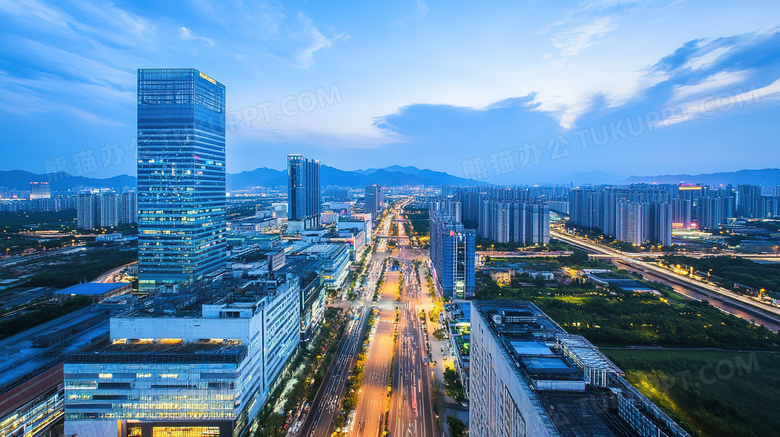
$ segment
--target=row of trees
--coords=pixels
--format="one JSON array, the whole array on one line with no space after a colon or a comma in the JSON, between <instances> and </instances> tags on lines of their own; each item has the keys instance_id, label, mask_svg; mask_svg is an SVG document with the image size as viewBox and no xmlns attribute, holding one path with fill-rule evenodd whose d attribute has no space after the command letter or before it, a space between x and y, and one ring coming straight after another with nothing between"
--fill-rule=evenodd
<instances>
[{"instance_id":1,"label":"row of trees","mask_svg":"<svg viewBox=\"0 0 780 437\"><path fill-rule=\"evenodd\" d=\"M258 428L255 437L278 437L285 436L290 416L295 409L300 408L304 401L311 403L326 375L346 326L344 312L342 308L327 308L317 333L310 347L300 347L286 368L293 372L304 366L298 374L296 383L284 398L283 415L274 412L282 395L284 384L280 384L270 396L265 406L257 416Z\"/></svg>"},{"instance_id":2,"label":"row of trees","mask_svg":"<svg viewBox=\"0 0 780 437\"><path fill-rule=\"evenodd\" d=\"M725 256L717 256L698 258L666 255L662 258L667 264L674 265L689 266L702 273L710 273L722 279L725 287L732 288L735 283L743 284L756 289L762 289L780 292L780 264L775 263L767 264L760 264L745 258Z\"/></svg>"}]
</instances>

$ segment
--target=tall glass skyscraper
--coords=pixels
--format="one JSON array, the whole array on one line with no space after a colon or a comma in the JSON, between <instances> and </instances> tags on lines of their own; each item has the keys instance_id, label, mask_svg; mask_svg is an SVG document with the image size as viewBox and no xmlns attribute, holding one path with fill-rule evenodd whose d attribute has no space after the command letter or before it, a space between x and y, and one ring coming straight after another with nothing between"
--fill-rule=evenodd
<instances>
[{"instance_id":1,"label":"tall glass skyscraper","mask_svg":"<svg viewBox=\"0 0 780 437\"><path fill-rule=\"evenodd\" d=\"M475 250L476 232L471 229L467 229L451 216L432 211L430 218L430 256L433 267L434 280L438 289L444 297L457 298L464 298L473 297L475 292Z\"/></svg>"},{"instance_id":2,"label":"tall glass skyscraper","mask_svg":"<svg viewBox=\"0 0 780 437\"><path fill-rule=\"evenodd\" d=\"M294 226L289 221L298 222L299 230L317 228L320 224L321 203L320 192L320 164L318 160L306 158L300 155L288 155L288 192L289 214L288 226Z\"/></svg>"},{"instance_id":3,"label":"tall glass skyscraper","mask_svg":"<svg viewBox=\"0 0 780 437\"><path fill-rule=\"evenodd\" d=\"M174 68L170 69L138 69L138 162L139 290L151 290L156 283L190 282L200 279L205 274L223 267L226 259L226 225L225 212L226 198L225 143L225 86L196 69Z\"/></svg>"}]
</instances>

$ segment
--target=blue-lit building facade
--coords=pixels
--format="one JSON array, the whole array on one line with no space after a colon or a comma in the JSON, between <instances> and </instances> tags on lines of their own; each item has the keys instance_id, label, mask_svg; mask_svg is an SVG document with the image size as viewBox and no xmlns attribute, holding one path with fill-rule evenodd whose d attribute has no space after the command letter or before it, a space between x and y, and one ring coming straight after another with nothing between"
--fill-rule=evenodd
<instances>
[{"instance_id":1,"label":"blue-lit building facade","mask_svg":"<svg viewBox=\"0 0 780 437\"><path fill-rule=\"evenodd\" d=\"M225 210L226 206L225 155L225 86L196 69L174 68L170 69L138 69L138 161L139 291L153 289L156 283L190 282L200 279L207 273L223 267L226 259L226 229Z\"/></svg>"},{"instance_id":2,"label":"blue-lit building facade","mask_svg":"<svg viewBox=\"0 0 780 437\"><path fill-rule=\"evenodd\" d=\"M288 223L291 227L297 225L296 232L320 227L321 204L320 187L320 164L318 160L306 158L300 155L288 155L288 193L289 215ZM289 222L298 222L294 224Z\"/></svg>"},{"instance_id":3,"label":"blue-lit building facade","mask_svg":"<svg viewBox=\"0 0 780 437\"><path fill-rule=\"evenodd\" d=\"M458 298L470 297L474 295L475 287L475 246L476 234L474 230L465 228L462 224L449 215L432 212L430 220L430 256L433 267L434 282L438 291L443 297Z\"/></svg>"}]
</instances>

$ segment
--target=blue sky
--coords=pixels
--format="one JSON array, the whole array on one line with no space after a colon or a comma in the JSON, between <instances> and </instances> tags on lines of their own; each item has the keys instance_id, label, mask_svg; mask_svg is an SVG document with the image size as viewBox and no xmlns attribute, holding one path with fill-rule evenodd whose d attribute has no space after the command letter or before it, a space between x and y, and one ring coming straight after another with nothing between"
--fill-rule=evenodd
<instances>
[{"instance_id":1,"label":"blue sky","mask_svg":"<svg viewBox=\"0 0 780 437\"><path fill-rule=\"evenodd\" d=\"M520 2L412 1L380 2L251 2L245 1L115 2L0 0L0 123L4 156L0 169L22 169L43 173L54 168L98 178L135 171L135 70L146 67L196 67L227 86L229 172L237 172L261 167L284 168L286 153L304 153L343 170L410 164L495 183L557 183L572 173L601 171L622 176L725 171L779 166L780 103L780 4L776 1L662 1Z\"/></svg>"}]
</instances>

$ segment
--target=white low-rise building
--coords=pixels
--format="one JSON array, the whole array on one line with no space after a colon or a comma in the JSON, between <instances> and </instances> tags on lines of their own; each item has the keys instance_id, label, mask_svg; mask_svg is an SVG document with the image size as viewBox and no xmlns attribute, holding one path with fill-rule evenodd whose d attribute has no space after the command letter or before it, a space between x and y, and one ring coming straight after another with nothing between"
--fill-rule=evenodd
<instances>
[{"instance_id":1,"label":"white low-rise building","mask_svg":"<svg viewBox=\"0 0 780 437\"><path fill-rule=\"evenodd\" d=\"M111 344L96 351L71 356L64 366L65 382L65 435L82 437L188 435L245 436L252 420L264 404L283 367L299 343L300 315L299 278L293 274L246 281L230 280L213 284L209 290L194 290L200 308L187 304L175 307L176 297L158 297L148 306L124 316L111 318L110 337Z\"/></svg>"}]
</instances>

